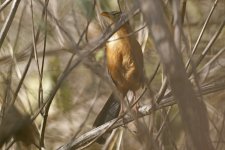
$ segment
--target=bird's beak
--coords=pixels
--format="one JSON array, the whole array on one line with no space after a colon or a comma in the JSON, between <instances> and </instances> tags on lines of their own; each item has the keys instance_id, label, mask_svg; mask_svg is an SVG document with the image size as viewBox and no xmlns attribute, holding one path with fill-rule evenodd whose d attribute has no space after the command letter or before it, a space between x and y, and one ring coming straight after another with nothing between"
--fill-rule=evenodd
<instances>
[{"instance_id":1,"label":"bird's beak","mask_svg":"<svg viewBox=\"0 0 225 150\"><path fill-rule=\"evenodd\" d=\"M110 13L106 12L102 12L101 15L105 17L111 18L110 15L111 17Z\"/></svg>"}]
</instances>

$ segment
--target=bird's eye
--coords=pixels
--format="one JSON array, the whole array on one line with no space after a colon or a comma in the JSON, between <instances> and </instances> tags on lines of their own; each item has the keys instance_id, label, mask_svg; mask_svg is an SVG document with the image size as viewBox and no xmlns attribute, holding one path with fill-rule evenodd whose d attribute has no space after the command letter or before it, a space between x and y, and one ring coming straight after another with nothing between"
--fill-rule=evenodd
<instances>
[{"instance_id":1,"label":"bird's eye","mask_svg":"<svg viewBox=\"0 0 225 150\"><path fill-rule=\"evenodd\" d=\"M119 16L120 14L120 12L116 11L112 13L114 14L112 15Z\"/></svg>"}]
</instances>

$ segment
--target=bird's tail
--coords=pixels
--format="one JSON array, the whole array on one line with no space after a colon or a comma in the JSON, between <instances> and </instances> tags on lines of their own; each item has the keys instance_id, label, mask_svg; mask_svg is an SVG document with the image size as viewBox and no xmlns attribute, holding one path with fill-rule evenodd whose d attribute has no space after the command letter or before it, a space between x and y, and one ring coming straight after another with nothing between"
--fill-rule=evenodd
<instances>
[{"instance_id":1,"label":"bird's tail","mask_svg":"<svg viewBox=\"0 0 225 150\"><path fill-rule=\"evenodd\" d=\"M120 100L118 96L117 97L115 93L112 93L108 99L104 106L98 115L93 124L93 127L97 127L102 125L107 122L118 117L120 110ZM110 132L109 132L105 133L105 134L98 138L96 142L100 144L104 144L106 142L106 138L112 133Z\"/></svg>"}]
</instances>

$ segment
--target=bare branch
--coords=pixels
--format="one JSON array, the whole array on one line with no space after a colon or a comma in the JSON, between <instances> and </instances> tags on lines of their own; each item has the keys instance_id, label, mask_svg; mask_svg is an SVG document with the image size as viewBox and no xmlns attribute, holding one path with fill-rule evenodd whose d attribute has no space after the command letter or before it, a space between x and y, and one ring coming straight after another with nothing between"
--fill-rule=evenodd
<instances>
[{"instance_id":1,"label":"bare branch","mask_svg":"<svg viewBox=\"0 0 225 150\"><path fill-rule=\"evenodd\" d=\"M9 14L1 30L0 35L0 47L1 49L4 40L6 36L11 25L15 15L20 2L20 0L14 0Z\"/></svg>"},{"instance_id":2,"label":"bare branch","mask_svg":"<svg viewBox=\"0 0 225 150\"><path fill-rule=\"evenodd\" d=\"M118 118L115 119L108 122L81 135L75 139L73 139L66 144L57 149L60 150L68 150L72 148L77 149L82 149L82 147L87 147L84 145L89 145L90 141L92 143L100 136L107 130L111 130L124 125L136 119L131 116L126 115L122 120L122 118L118 120ZM162 100L160 104L154 105L146 105L139 108L140 117L141 117L152 114L153 112L166 107L176 104L176 102L174 98L173 97L169 97ZM212 93L216 91L224 90L225 88L225 81L221 82L202 87L202 94L205 95ZM111 125L114 124L113 126Z\"/></svg>"},{"instance_id":3,"label":"bare branch","mask_svg":"<svg viewBox=\"0 0 225 150\"><path fill-rule=\"evenodd\" d=\"M160 59L164 66L165 72L168 78L169 83L171 87L172 92L177 102L186 131L187 134L191 143L189 144L193 149L200 150L198 149L212 150L214 149L211 142L209 135L209 128L206 108L203 102L198 99L187 76L184 65L176 47L171 34L163 13L162 5L162 1L156 1L153 0L149 1L140 1L140 6L143 13L151 31L152 36L156 46Z\"/></svg>"}]
</instances>

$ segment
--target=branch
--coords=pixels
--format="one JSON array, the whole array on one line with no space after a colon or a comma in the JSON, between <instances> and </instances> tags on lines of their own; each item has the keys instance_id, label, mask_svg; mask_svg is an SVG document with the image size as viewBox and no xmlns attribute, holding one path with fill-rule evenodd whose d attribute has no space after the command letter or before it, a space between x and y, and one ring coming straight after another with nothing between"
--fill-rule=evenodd
<instances>
[{"instance_id":1,"label":"branch","mask_svg":"<svg viewBox=\"0 0 225 150\"><path fill-rule=\"evenodd\" d=\"M1 49L4 40L7 34L13 20L18 7L20 2L20 0L14 0L14 1L11 8L10 12L1 30L0 35L0 47Z\"/></svg>"},{"instance_id":2,"label":"branch","mask_svg":"<svg viewBox=\"0 0 225 150\"><path fill-rule=\"evenodd\" d=\"M166 20L165 14L163 10L163 5L162 1L148 0L139 0L140 6L145 19L149 27L155 46L160 57L161 63L162 63L172 92L174 97L177 101L178 106L185 129L189 141L188 146L191 146L191 149L200 150L200 149L209 150L214 150L209 134L209 127L206 108L204 104L200 98L196 96L196 93L193 88L191 83L188 79L188 75L186 73L183 61L181 56L179 52L179 46L174 42L173 37ZM179 40L175 42L180 42Z\"/></svg>"},{"instance_id":3,"label":"branch","mask_svg":"<svg viewBox=\"0 0 225 150\"><path fill-rule=\"evenodd\" d=\"M107 130L107 131L112 130L130 122L136 119L131 116L126 115L124 118L119 119L117 118L110 121L104 124L85 133L81 135L75 139L70 140L67 144L63 145L62 146L57 149L59 150L80 149L81 149L90 143L94 142L99 137ZM137 116L140 118L144 116L152 114L153 112L166 107L176 104L174 97L170 96L170 97L162 99L163 100L159 103L161 104L153 105L146 105L139 108L139 113L137 113L141 115ZM212 93L223 90L225 89L225 81L220 82L211 84L206 86L203 86L202 89L202 95L206 95ZM199 93L198 96L201 96Z\"/></svg>"}]
</instances>

